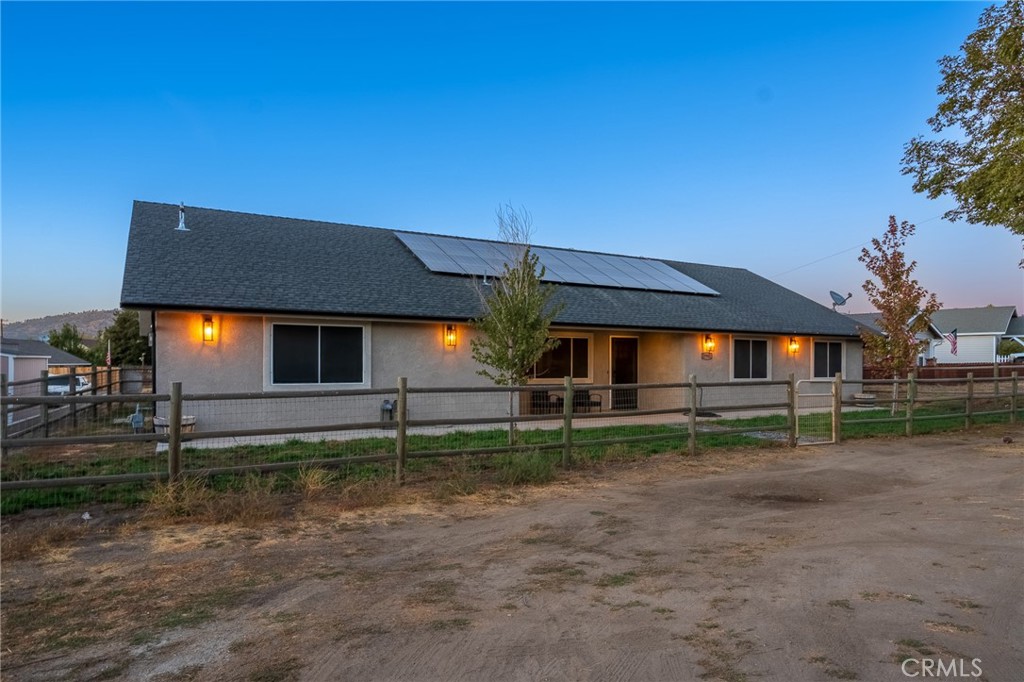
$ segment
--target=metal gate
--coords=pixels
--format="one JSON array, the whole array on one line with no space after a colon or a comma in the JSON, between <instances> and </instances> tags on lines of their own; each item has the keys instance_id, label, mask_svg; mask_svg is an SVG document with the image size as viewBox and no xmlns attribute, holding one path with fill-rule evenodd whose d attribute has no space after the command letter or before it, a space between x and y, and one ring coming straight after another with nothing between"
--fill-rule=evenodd
<instances>
[{"instance_id":1,"label":"metal gate","mask_svg":"<svg viewBox=\"0 0 1024 682\"><path fill-rule=\"evenodd\" d=\"M822 378L797 380L796 397L797 445L807 445L834 443L833 418L832 409L835 380Z\"/></svg>"}]
</instances>

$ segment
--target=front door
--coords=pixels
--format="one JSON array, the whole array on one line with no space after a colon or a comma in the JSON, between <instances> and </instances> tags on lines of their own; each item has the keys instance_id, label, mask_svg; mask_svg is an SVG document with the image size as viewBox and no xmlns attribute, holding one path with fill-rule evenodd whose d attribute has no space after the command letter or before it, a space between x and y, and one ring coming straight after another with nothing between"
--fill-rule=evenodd
<instances>
[{"instance_id":1,"label":"front door","mask_svg":"<svg viewBox=\"0 0 1024 682\"><path fill-rule=\"evenodd\" d=\"M636 384L638 380L638 337L611 337L611 384ZM616 410L637 410L637 388L625 388L611 390L611 409Z\"/></svg>"}]
</instances>

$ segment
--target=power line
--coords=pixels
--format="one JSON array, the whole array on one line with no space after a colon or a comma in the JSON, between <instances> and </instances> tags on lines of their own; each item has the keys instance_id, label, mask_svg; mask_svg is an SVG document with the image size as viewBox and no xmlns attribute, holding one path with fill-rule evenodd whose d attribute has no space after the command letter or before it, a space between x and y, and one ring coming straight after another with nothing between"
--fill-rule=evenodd
<instances>
[{"instance_id":1,"label":"power line","mask_svg":"<svg viewBox=\"0 0 1024 682\"><path fill-rule=\"evenodd\" d=\"M772 275L773 278L782 276L796 271L834 257L865 246L871 242L870 239L859 244L817 259L788 270ZM942 213L927 219L918 223L914 223L915 226L927 223L942 217Z\"/></svg>"}]
</instances>

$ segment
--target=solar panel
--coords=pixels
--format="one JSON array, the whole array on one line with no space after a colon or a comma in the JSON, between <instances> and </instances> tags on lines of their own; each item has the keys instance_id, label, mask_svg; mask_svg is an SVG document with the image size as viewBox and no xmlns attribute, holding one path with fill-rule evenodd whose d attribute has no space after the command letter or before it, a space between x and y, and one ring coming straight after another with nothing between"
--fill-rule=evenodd
<instances>
[{"instance_id":1,"label":"solar panel","mask_svg":"<svg viewBox=\"0 0 1024 682\"><path fill-rule=\"evenodd\" d=\"M545 270L544 281L604 287L710 295L718 295L716 291L658 260L542 247L530 247ZM511 260L512 255L508 246L501 243L453 237L402 232L395 232L396 237L432 272L478 276L500 276L505 263Z\"/></svg>"}]
</instances>

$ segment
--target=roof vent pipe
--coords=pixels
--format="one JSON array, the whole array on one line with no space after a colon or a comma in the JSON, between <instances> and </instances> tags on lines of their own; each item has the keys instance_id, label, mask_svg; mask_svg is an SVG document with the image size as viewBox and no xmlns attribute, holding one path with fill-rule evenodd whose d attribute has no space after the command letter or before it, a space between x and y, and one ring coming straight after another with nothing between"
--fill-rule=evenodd
<instances>
[{"instance_id":1,"label":"roof vent pipe","mask_svg":"<svg viewBox=\"0 0 1024 682\"><path fill-rule=\"evenodd\" d=\"M178 227L175 229L178 231L189 231L185 224L185 208L182 202L179 207L179 218Z\"/></svg>"}]
</instances>

